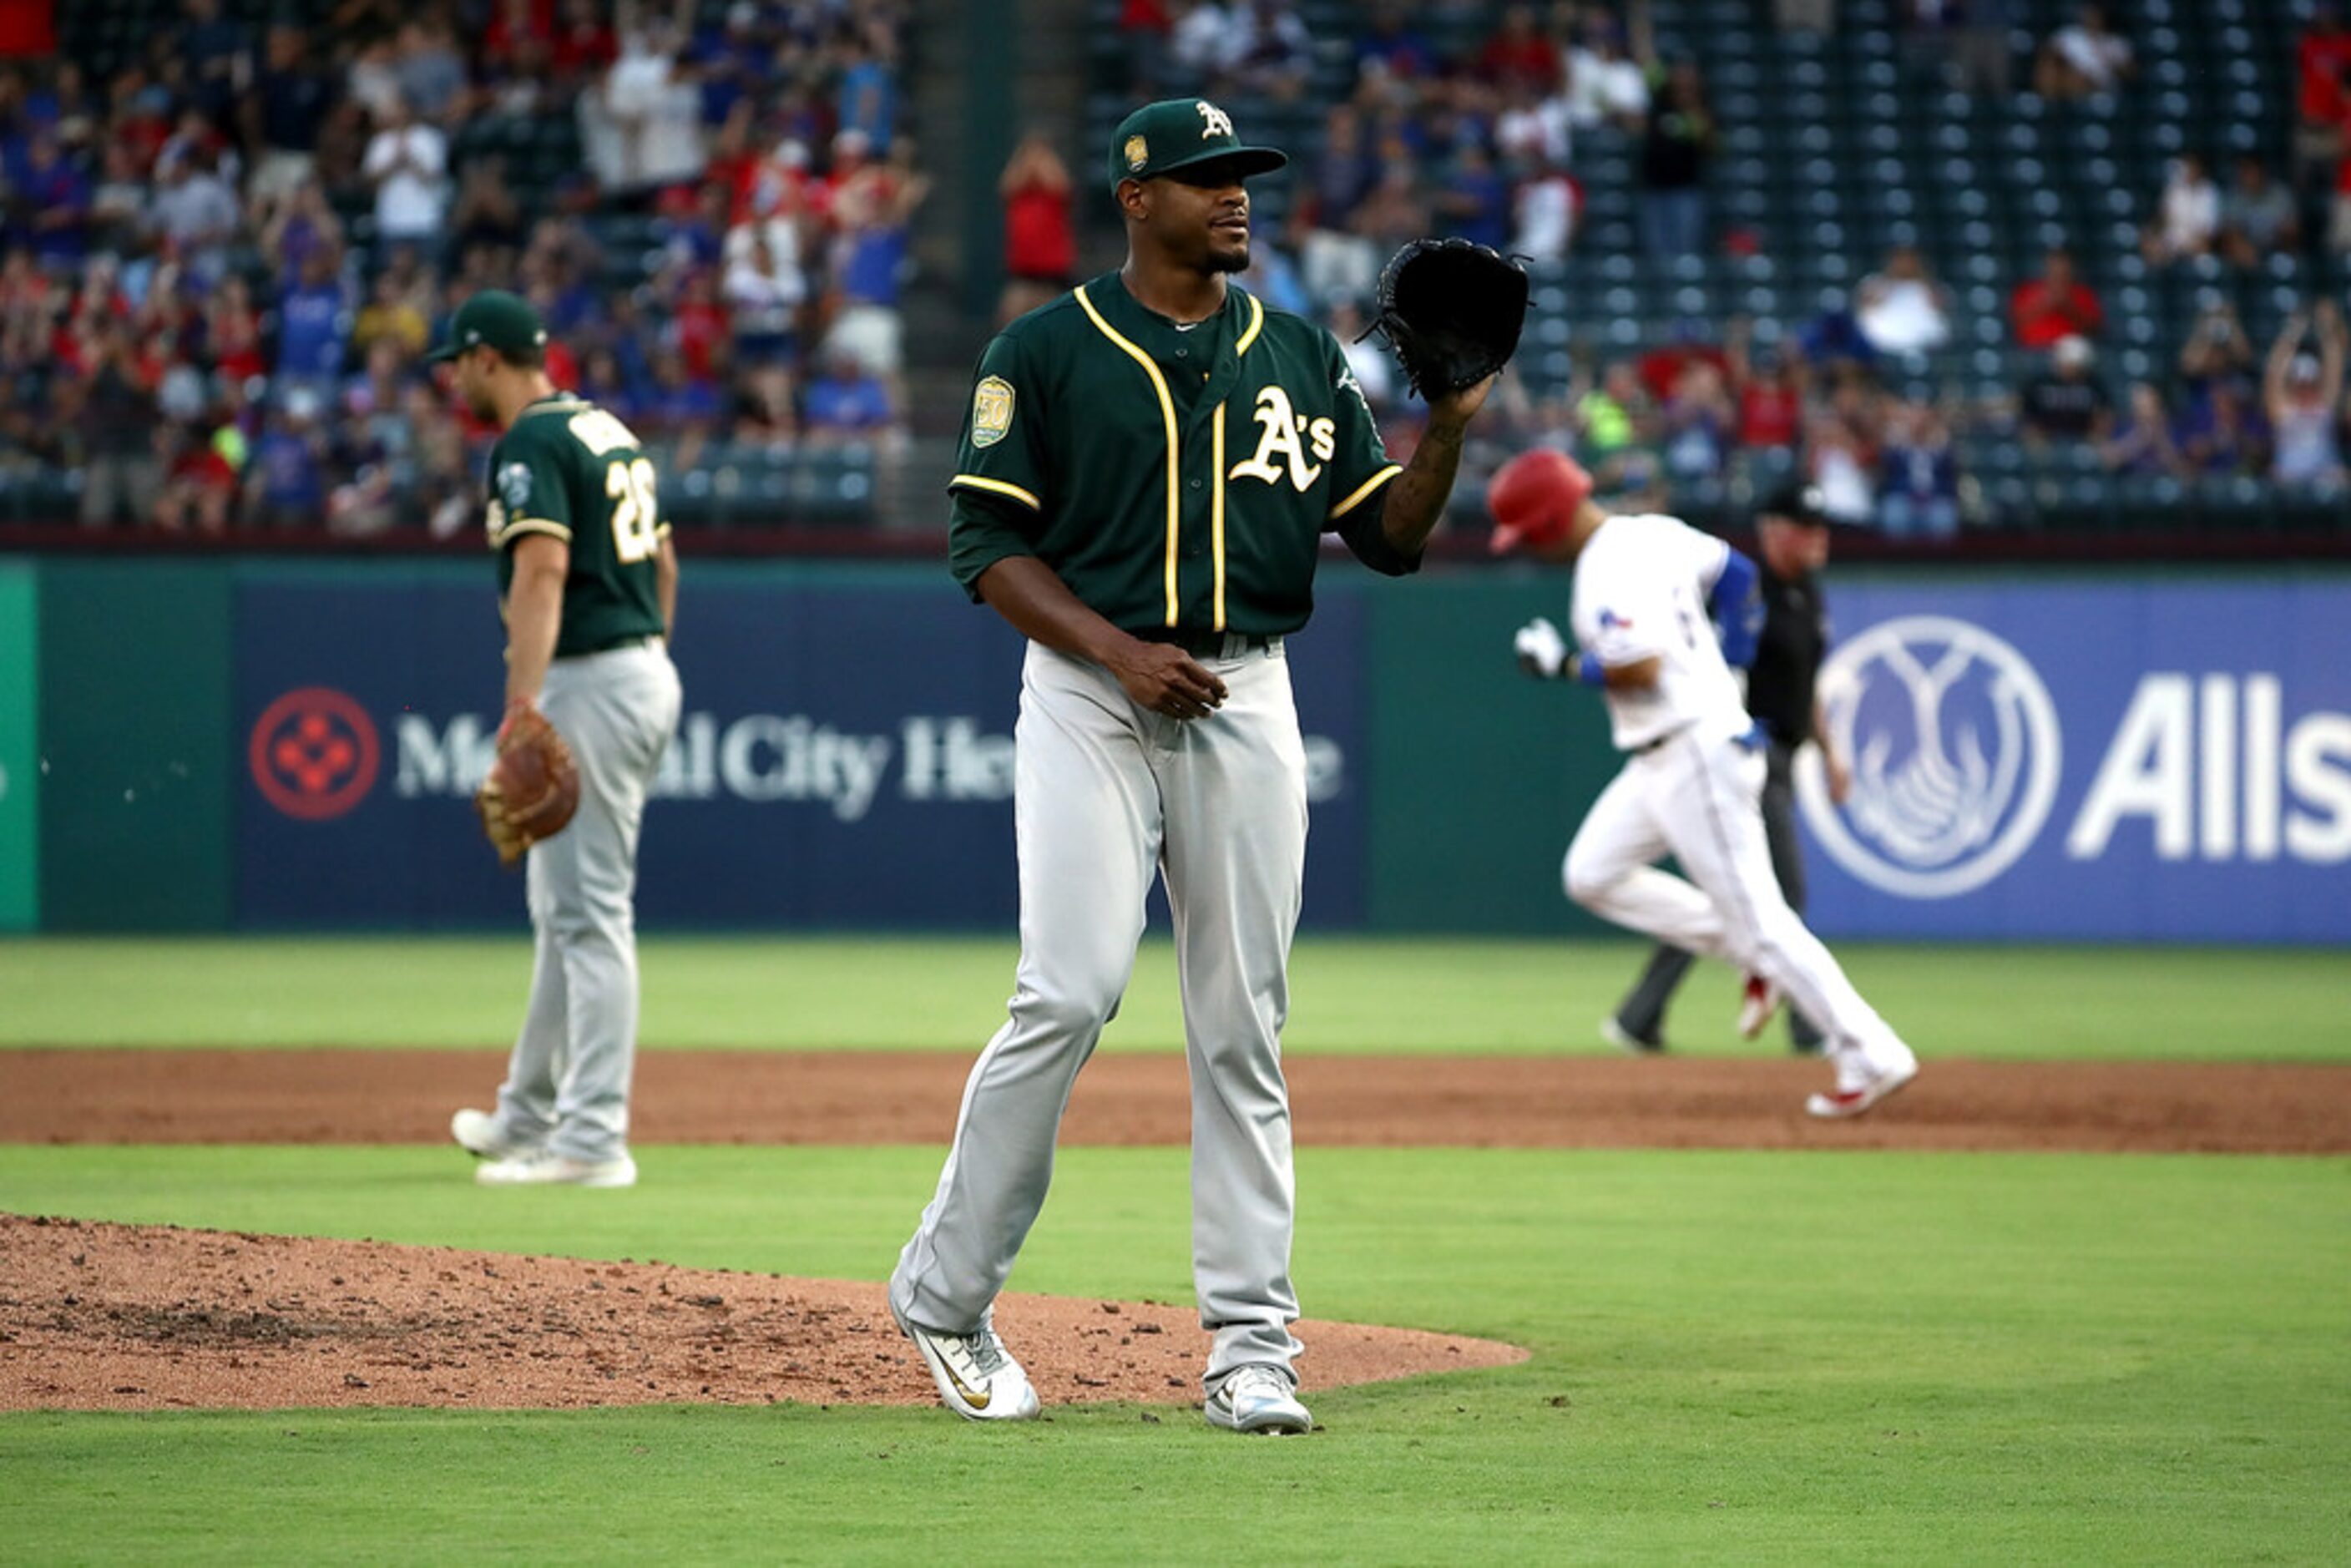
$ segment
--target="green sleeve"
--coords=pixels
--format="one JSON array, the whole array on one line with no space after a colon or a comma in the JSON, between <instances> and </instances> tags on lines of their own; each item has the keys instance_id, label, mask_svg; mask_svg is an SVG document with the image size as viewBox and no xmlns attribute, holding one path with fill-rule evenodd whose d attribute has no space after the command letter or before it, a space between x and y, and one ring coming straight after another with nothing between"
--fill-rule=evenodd
<instances>
[{"instance_id":1,"label":"green sleeve","mask_svg":"<svg viewBox=\"0 0 2351 1568\"><path fill-rule=\"evenodd\" d=\"M975 602L979 602L978 580L993 564L1010 557L1034 555L1035 515L1016 501L966 487L954 493L949 535L949 570Z\"/></svg>"},{"instance_id":2,"label":"green sleeve","mask_svg":"<svg viewBox=\"0 0 2351 1568\"><path fill-rule=\"evenodd\" d=\"M1389 458L1377 422L1336 340L1326 330L1322 332L1324 365L1335 392L1332 404L1336 426L1334 450L1330 470L1330 511L1326 527L1334 528L1350 514L1370 504L1402 468Z\"/></svg>"},{"instance_id":3,"label":"green sleeve","mask_svg":"<svg viewBox=\"0 0 2351 1568\"><path fill-rule=\"evenodd\" d=\"M547 534L570 543L576 520L569 494L564 482L559 453L551 444L525 435L519 440L511 434L494 450L490 472L489 542L494 549L504 549L528 533Z\"/></svg>"},{"instance_id":4,"label":"green sleeve","mask_svg":"<svg viewBox=\"0 0 2351 1568\"><path fill-rule=\"evenodd\" d=\"M1001 333L987 345L976 371L950 490L954 499L949 535L950 570L976 601L977 578L997 561L1010 556L1034 554L1052 497L1047 481L1045 423L1051 413L1043 381L1022 338Z\"/></svg>"}]
</instances>

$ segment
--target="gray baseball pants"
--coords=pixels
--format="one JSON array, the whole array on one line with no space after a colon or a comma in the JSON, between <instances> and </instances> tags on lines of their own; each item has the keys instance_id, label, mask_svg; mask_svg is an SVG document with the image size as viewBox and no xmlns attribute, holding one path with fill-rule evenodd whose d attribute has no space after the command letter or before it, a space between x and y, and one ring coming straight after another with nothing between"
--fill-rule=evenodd
<instances>
[{"instance_id":1,"label":"gray baseball pants","mask_svg":"<svg viewBox=\"0 0 2351 1568\"><path fill-rule=\"evenodd\" d=\"M544 1143L559 1155L585 1161L609 1160L625 1153L640 998L632 915L636 852L645 798L680 716L680 680L660 639L606 652L555 661L546 677L539 706L572 749L582 779L579 810L566 830L531 848L526 862L528 900L537 944L528 1007L498 1099L498 1130L509 1142Z\"/></svg>"},{"instance_id":2,"label":"gray baseball pants","mask_svg":"<svg viewBox=\"0 0 2351 1568\"><path fill-rule=\"evenodd\" d=\"M1792 749L1773 740L1768 747L1768 770L1760 805L1773 873L1791 909L1801 916L1806 905L1805 873L1795 815ZM1656 947L1636 986L1616 1010L1617 1025L1629 1034L1645 1039L1660 1039L1666 1010L1677 988L1695 962L1695 955L1685 949L1662 943ZM1792 1005L1786 1010L1791 1042L1798 1051L1817 1051L1823 1043L1822 1030Z\"/></svg>"},{"instance_id":3,"label":"gray baseball pants","mask_svg":"<svg viewBox=\"0 0 2351 1568\"><path fill-rule=\"evenodd\" d=\"M1290 1113L1278 1043L1287 1008L1287 961L1300 908L1307 817L1304 755L1282 646L1249 650L1228 637L1220 658L1203 659L1228 685L1227 703L1209 717L1185 723L1138 708L1107 671L1032 643L1027 656L1018 724L1015 798L1023 946L1008 1020L983 1051L967 1081L952 1147L934 1197L893 1274L892 1301L906 1319L935 1330L968 1333L983 1325L1047 1197L1058 1129L1076 1078L1116 1010L1131 975L1155 865L1173 911L1192 1094L1195 1279L1202 1323L1214 1336L1207 1389L1246 1364L1289 1369L1301 1347L1288 1330L1299 1314L1290 1269L1294 1200Z\"/></svg>"}]
</instances>

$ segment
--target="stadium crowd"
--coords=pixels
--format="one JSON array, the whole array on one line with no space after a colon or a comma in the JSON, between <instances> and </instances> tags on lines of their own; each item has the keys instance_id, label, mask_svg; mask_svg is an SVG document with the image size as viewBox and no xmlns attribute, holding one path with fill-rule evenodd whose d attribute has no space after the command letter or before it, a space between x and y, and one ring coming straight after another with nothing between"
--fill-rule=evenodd
<instances>
[{"instance_id":1,"label":"stadium crowd","mask_svg":"<svg viewBox=\"0 0 2351 1568\"><path fill-rule=\"evenodd\" d=\"M319 0L305 28L267 0L178 0L179 23L108 40L60 9L61 50L0 65L0 491L50 497L48 515L177 528L464 527L485 438L433 384L419 358L457 300L479 286L520 287L555 329L557 379L620 411L688 476L710 461L900 449L909 431L901 306L912 222L929 188L904 123L906 0ZM2351 431L2342 308L2315 287L2255 341L2232 304L2232 284L2290 256L2305 281L2351 267L2351 32L2332 5L2312 4L2298 35L2268 41L2292 60L2277 157L2179 155L2161 188L2138 192L2134 266L2194 282L2205 309L2178 354L2120 353L2119 311L2064 246L2000 278L2003 383L1947 374L1959 344L1986 342L1986 291L1939 278L1928 251L1897 243L1840 298L1784 318L1681 312L1646 341L1580 335L1569 371L1507 377L1492 434L1575 448L1631 500L1681 503L1761 473L1805 472L1840 516L1901 536L1947 538L1981 510L1970 465L1989 450L2140 480L2257 479L2295 497L2342 493ZM1769 239L1726 196L1727 131L1699 64L1659 45L1650 4L1104 0L1125 41L1121 95L1199 91L1313 125L1249 281L1275 304L1321 317L1347 341L1358 378L1407 445L1415 410L1377 342L1356 343L1383 259L1407 237L1460 233L1557 270L1588 256L1592 171L1631 171L1629 245L1650 271L1768 256ZM2089 5L2022 49L2022 0L1882 0L1872 16L1898 24L1907 91L2098 110L2147 90L2129 13ZM1088 189L1040 132L1004 171L1008 312L1047 298L1077 271L1072 199ZM1844 22L1835 0L1773 0L1772 26L1830 37Z\"/></svg>"},{"instance_id":2,"label":"stadium crowd","mask_svg":"<svg viewBox=\"0 0 2351 1568\"><path fill-rule=\"evenodd\" d=\"M64 475L82 522L215 530L234 524L362 534L423 518L444 534L473 520L474 476L490 433L466 420L425 372L420 356L460 299L486 285L519 287L554 329L556 380L609 404L690 468L711 443L772 453L903 438L901 290L911 216L926 193L899 101L908 8L898 0L337 0L329 25L305 29L240 0L183 0L184 17L95 70L66 17L61 53L0 65L0 484Z\"/></svg>"},{"instance_id":3,"label":"stadium crowd","mask_svg":"<svg viewBox=\"0 0 2351 1568\"><path fill-rule=\"evenodd\" d=\"M2250 342L2223 287L2207 287L2208 312L2175 365L2119 388L2109 383L2107 311L2062 247L2011 286L2005 346L2034 351L2032 367L1993 395L1935 374L1938 351L1961 341L1961 305L1915 246L1898 245L1835 306L1798 320L1683 319L1668 338L1627 353L1582 349L1570 384L1531 392L1525 376L1504 383L1505 438L1573 448L1630 499L1656 504L1753 466L1799 468L1820 484L1835 516L1901 537L1950 538L1973 509L1960 439L2007 442L2027 459L2165 479L2252 476L2303 497L2334 497L2351 486L2343 311L2333 298L2311 297L2268 344ZM1346 41L1352 78L1325 115L1278 243L1261 246L1252 280L1279 304L1319 315L1350 341L1366 317L1382 260L1405 240L1429 232L1459 234L1546 265L1574 256L1583 226L1587 158L1628 159L1636 179L1638 246L1651 267L1694 256L1752 256L1765 242L1708 200L1720 130L1697 63L1659 51L1646 3L1422 6L1379 0ZM2192 150L2175 160L2165 189L2148 193L2140 249L2149 268L2254 279L2270 256L2321 249L2351 257L2351 31L2323 4L2290 46L2298 91L2291 169L2238 157L2223 187ZM2134 50L2099 5L2085 5L2027 53L2012 47L2023 7L1992 0L1896 0L1909 89L2088 105L2137 90ZM1295 101L1317 45L1293 0L1123 0L1130 92L1197 89L1259 105ZM1367 343L1350 352L1372 401L1408 423L1411 413L1388 359ZM1781 28L1826 34L1840 25L1834 0L1776 0ZM1495 16L1490 28L1463 32L1463 14Z\"/></svg>"}]
</instances>

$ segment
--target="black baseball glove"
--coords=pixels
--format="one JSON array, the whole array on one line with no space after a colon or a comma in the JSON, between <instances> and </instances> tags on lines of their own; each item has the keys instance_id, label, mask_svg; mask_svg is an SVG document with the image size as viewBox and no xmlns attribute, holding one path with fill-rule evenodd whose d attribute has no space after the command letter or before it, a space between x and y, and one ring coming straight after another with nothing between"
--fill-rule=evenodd
<instances>
[{"instance_id":1,"label":"black baseball glove","mask_svg":"<svg viewBox=\"0 0 2351 1568\"><path fill-rule=\"evenodd\" d=\"M1520 336L1529 300L1529 277L1522 264L1463 238L1411 241L1396 253L1381 275L1378 293L1379 313L1370 330L1384 335L1415 392L1430 399L1473 385L1499 371L1513 354Z\"/></svg>"}]
</instances>

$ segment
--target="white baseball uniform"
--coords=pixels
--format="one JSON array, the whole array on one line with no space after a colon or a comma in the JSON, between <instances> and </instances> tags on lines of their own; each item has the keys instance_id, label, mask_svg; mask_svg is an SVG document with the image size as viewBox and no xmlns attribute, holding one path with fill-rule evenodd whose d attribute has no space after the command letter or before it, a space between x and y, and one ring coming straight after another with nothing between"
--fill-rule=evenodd
<instances>
[{"instance_id":1,"label":"white baseball uniform","mask_svg":"<svg viewBox=\"0 0 2351 1568\"><path fill-rule=\"evenodd\" d=\"M1605 690L1614 744L1629 759L1588 811L1564 859L1563 878L1570 898L1610 920L1692 952L1721 957L1772 982L1823 1030L1842 1091L1916 1062L1907 1046L1857 993L1830 953L1787 904L1772 871L1759 802L1767 768L1762 743L1721 652L1708 611L1708 597L1729 554L1727 545L1667 516L1611 517L1587 540L1575 563L1572 622L1577 643L1611 669L1656 658L1659 676L1648 689ZM1670 852L1688 880L1652 864Z\"/></svg>"}]
</instances>

